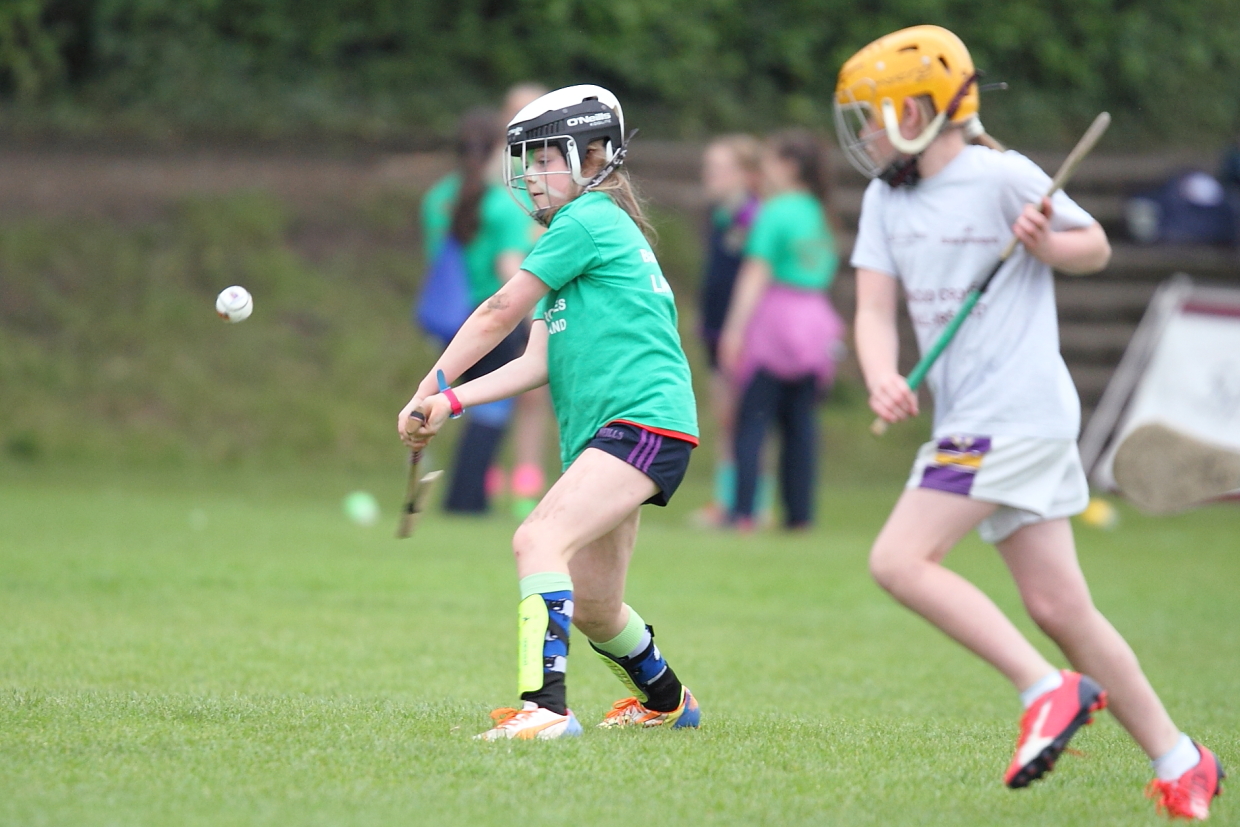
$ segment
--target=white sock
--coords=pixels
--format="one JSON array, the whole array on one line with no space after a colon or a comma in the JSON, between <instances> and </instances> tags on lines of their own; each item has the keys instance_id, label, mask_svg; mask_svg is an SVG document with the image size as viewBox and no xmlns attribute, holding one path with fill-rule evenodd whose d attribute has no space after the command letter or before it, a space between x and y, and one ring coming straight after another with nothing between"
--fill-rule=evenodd
<instances>
[{"instance_id":1,"label":"white sock","mask_svg":"<svg viewBox=\"0 0 1240 827\"><path fill-rule=\"evenodd\" d=\"M1021 702L1026 709L1031 707L1038 697L1061 686L1063 682L1062 674L1058 671L1053 671L1042 678L1020 693Z\"/></svg>"},{"instance_id":2,"label":"white sock","mask_svg":"<svg viewBox=\"0 0 1240 827\"><path fill-rule=\"evenodd\" d=\"M1201 756L1199 751L1188 735L1181 733L1179 738L1174 747L1161 756L1151 761L1152 766L1158 779L1164 781L1173 781L1198 764Z\"/></svg>"}]
</instances>

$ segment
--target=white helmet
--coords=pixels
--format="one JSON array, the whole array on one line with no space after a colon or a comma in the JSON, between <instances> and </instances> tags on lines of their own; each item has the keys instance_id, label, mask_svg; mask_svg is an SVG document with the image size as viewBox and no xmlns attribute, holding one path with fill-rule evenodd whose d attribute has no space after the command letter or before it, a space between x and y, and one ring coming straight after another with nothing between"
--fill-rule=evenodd
<instances>
[{"instance_id":1,"label":"white helmet","mask_svg":"<svg viewBox=\"0 0 1240 827\"><path fill-rule=\"evenodd\" d=\"M584 84L558 89L542 96L520 110L508 125L507 142L510 159L504 170L506 183L514 198L529 210L524 181L532 150L552 145L559 148L569 165L572 180L585 190L593 189L623 162L625 151L623 110L615 95L598 85ZM588 145L599 138L604 141L604 167L589 179L582 175L582 166ZM538 218L538 211L530 210Z\"/></svg>"}]
</instances>

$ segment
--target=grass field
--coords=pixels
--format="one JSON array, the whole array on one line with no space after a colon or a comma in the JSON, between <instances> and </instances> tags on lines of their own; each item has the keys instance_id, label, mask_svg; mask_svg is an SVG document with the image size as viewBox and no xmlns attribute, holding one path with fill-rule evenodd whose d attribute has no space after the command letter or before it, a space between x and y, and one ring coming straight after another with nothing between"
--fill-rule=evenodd
<instances>
[{"instance_id":1,"label":"grass field","mask_svg":"<svg viewBox=\"0 0 1240 827\"><path fill-rule=\"evenodd\" d=\"M576 636L569 699L588 729L568 743L483 744L471 740L493 707L513 702L515 578L508 555L509 520L459 521L431 514L411 542L391 539L401 474L116 471L7 464L0 472L0 825L431 824L487 825L1154 824L1144 758L1107 714L1081 734L1052 777L1024 792L1007 792L1000 781L1015 735L1019 701L1003 680L888 599L867 578L864 556L897 488L832 486L824 492L821 526L807 537L707 535L685 527L684 514L705 492L691 488L666 512L647 508L629 598L656 626L662 648L704 704L704 728L697 732L610 732L588 728L622 692ZM1148 519L1121 507L1121 526L1111 533L1078 526L1082 559L1099 605L1127 636L1180 724L1240 769L1240 509L1218 507L1171 519ZM973 537L949 561L1015 612L1015 593L994 555ZM340 514L339 499L354 487L377 492L387 513L372 529L351 525ZM1240 824L1240 802L1220 798L1211 823Z\"/></svg>"}]
</instances>

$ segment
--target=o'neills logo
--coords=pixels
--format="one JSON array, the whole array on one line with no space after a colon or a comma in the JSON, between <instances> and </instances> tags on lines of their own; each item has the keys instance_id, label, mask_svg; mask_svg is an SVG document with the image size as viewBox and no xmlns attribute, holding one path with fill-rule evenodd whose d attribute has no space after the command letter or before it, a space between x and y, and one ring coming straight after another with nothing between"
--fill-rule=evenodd
<instances>
[{"instance_id":1,"label":"o'neills logo","mask_svg":"<svg viewBox=\"0 0 1240 827\"><path fill-rule=\"evenodd\" d=\"M518 135L523 132L523 128L519 125L508 130L508 135L511 136Z\"/></svg>"},{"instance_id":2,"label":"o'neills logo","mask_svg":"<svg viewBox=\"0 0 1240 827\"><path fill-rule=\"evenodd\" d=\"M570 127L585 125L591 125L604 122L609 122L612 117L611 113L600 113L596 114L567 118L566 125Z\"/></svg>"}]
</instances>

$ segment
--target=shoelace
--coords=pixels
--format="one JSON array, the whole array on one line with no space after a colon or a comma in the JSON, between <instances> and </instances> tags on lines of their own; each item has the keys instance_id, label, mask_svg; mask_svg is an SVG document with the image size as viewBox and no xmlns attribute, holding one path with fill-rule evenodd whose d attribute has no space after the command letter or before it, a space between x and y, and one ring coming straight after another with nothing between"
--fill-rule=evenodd
<instances>
[{"instance_id":1,"label":"shoelace","mask_svg":"<svg viewBox=\"0 0 1240 827\"><path fill-rule=\"evenodd\" d=\"M1185 786L1171 781L1162 781L1158 779L1152 779L1148 784L1145 791L1146 797L1155 800L1156 812L1173 817L1196 818L1193 810L1191 793Z\"/></svg>"},{"instance_id":2,"label":"shoelace","mask_svg":"<svg viewBox=\"0 0 1240 827\"><path fill-rule=\"evenodd\" d=\"M614 703L611 711L605 715L605 719L610 719L636 713L643 712L647 714L641 715L638 719L643 719L650 716L650 711L645 709L636 697L630 697Z\"/></svg>"},{"instance_id":3,"label":"shoelace","mask_svg":"<svg viewBox=\"0 0 1240 827\"><path fill-rule=\"evenodd\" d=\"M500 728L512 721L518 716L528 710L511 708L499 708L492 711L490 715L495 724L495 728Z\"/></svg>"}]
</instances>

